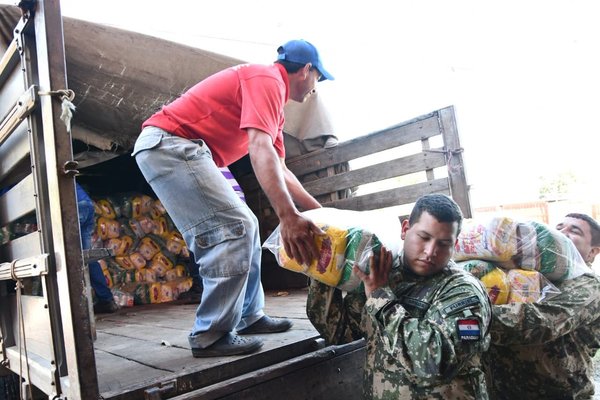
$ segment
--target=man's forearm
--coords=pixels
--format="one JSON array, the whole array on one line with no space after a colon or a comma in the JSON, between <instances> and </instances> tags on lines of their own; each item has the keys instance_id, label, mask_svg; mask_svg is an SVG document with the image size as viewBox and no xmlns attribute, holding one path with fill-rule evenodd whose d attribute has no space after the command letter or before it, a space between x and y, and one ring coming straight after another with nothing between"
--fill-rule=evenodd
<instances>
[{"instance_id":1,"label":"man's forearm","mask_svg":"<svg viewBox=\"0 0 600 400\"><path fill-rule=\"evenodd\" d=\"M304 210L309 210L321 207L320 203L311 195L306 191L300 182L294 174L288 169L283 164L283 169L284 179L289 192L292 197L293 201Z\"/></svg>"},{"instance_id":2,"label":"man's forearm","mask_svg":"<svg viewBox=\"0 0 600 400\"><path fill-rule=\"evenodd\" d=\"M256 133L253 135L249 135L249 153L251 162L258 182L265 193L274 209L277 216L281 219L286 215L297 212L287 187L283 172L281 169L279 158L270 144L265 145L264 140L270 140L269 135L262 133Z\"/></svg>"}]
</instances>

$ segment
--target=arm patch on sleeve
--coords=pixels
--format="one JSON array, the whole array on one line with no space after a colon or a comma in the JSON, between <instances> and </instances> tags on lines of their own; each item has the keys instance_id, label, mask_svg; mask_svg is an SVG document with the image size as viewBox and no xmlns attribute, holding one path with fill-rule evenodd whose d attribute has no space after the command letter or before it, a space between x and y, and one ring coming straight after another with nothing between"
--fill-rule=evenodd
<instances>
[{"instance_id":1,"label":"arm patch on sleeve","mask_svg":"<svg viewBox=\"0 0 600 400\"><path fill-rule=\"evenodd\" d=\"M478 320L473 318L466 319L457 319L457 330L459 339L463 341L476 341L480 340L481 336L480 324Z\"/></svg>"},{"instance_id":2,"label":"arm patch on sleeve","mask_svg":"<svg viewBox=\"0 0 600 400\"><path fill-rule=\"evenodd\" d=\"M444 317L448 315L461 310L465 308L480 304L480 301L478 297L474 295L457 301L443 308L442 313Z\"/></svg>"}]
</instances>

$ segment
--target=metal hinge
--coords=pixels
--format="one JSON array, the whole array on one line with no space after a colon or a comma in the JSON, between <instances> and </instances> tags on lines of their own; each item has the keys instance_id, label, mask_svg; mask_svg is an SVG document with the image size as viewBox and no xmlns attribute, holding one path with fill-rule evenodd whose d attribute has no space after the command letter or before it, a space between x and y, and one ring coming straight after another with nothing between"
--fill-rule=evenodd
<instances>
[{"instance_id":1,"label":"metal hinge","mask_svg":"<svg viewBox=\"0 0 600 400\"><path fill-rule=\"evenodd\" d=\"M172 396L176 394L177 384L176 378L172 380L164 382L162 382L155 387L150 388L145 390L144 394L145 396L145 400L162 400Z\"/></svg>"}]
</instances>

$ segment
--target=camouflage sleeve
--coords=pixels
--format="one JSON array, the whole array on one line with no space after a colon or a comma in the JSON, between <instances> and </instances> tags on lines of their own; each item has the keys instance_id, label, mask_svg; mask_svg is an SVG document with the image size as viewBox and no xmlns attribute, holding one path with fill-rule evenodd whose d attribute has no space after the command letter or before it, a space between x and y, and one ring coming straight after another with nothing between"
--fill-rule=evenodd
<instances>
[{"instance_id":1,"label":"camouflage sleeve","mask_svg":"<svg viewBox=\"0 0 600 400\"><path fill-rule=\"evenodd\" d=\"M373 331L368 334L375 339L376 345L381 347L381 354L389 360L393 359L415 385L422 387L434 386L452 379L462 367L487 349L489 345L489 326L491 319L491 306L487 294L474 278L461 276L446 283L426 310L422 315L407 311L396 299L391 289L379 289L373 292L366 304L367 326L371 326ZM374 360L375 363L383 364L384 360Z\"/></svg>"},{"instance_id":2,"label":"camouflage sleeve","mask_svg":"<svg viewBox=\"0 0 600 400\"><path fill-rule=\"evenodd\" d=\"M561 293L540 303L517 303L493 306L492 342L499 345L540 344L553 340L597 319L600 314L600 278L590 274L586 274L577 278L565 281L557 285Z\"/></svg>"},{"instance_id":3,"label":"camouflage sleeve","mask_svg":"<svg viewBox=\"0 0 600 400\"><path fill-rule=\"evenodd\" d=\"M361 315L366 300L364 292L354 292L342 297L342 291L311 279L307 301L307 315L312 324L323 337L328 344L340 344L347 343L362 338L363 334L360 327Z\"/></svg>"}]
</instances>

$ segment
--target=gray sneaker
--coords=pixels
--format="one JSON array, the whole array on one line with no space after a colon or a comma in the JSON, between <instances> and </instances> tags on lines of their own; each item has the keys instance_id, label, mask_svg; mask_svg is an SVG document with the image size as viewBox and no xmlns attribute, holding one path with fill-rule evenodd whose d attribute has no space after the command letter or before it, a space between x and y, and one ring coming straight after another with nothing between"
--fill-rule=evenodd
<instances>
[{"instance_id":1,"label":"gray sneaker","mask_svg":"<svg viewBox=\"0 0 600 400\"><path fill-rule=\"evenodd\" d=\"M284 332L290 329L293 325L292 321L286 318L272 318L266 315L263 316L263 317L251 325L236 332L241 335L256 334L263 334Z\"/></svg>"},{"instance_id":2,"label":"gray sneaker","mask_svg":"<svg viewBox=\"0 0 600 400\"><path fill-rule=\"evenodd\" d=\"M228 333L210 346L206 348L196 348L192 347L192 355L197 358L206 357L231 356L232 355L247 354L255 351L262 347L263 341L257 338L246 338L230 333Z\"/></svg>"}]
</instances>

